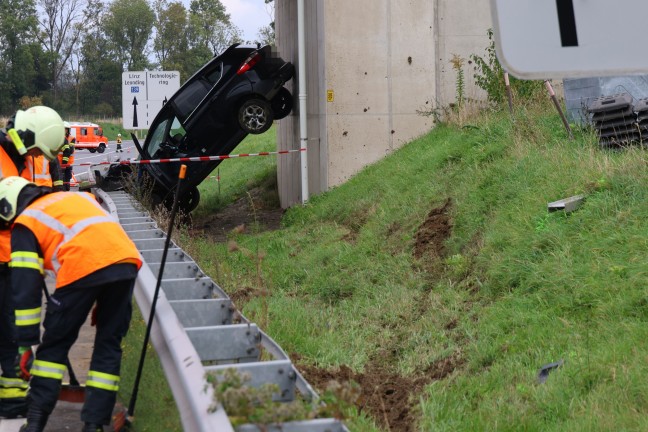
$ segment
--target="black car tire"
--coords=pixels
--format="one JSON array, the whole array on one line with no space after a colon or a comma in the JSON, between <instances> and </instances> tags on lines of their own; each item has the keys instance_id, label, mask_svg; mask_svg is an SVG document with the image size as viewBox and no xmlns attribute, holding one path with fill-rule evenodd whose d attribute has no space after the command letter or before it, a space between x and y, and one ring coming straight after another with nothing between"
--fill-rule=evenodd
<instances>
[{"instance_id":1,"label":"black car tire","mask_svg":"<svg viewBox=\"0 0 648 432\"><path fill-rule=\"evenodd\" d=\"M282 87L276 95L272 98L271 102L271 106L275 119L278 120L284 118L292 111L293 105L293 100L292 95L289 90L284 87Z\"/></svg>"},{"instance_id":2,"label":"black car tire","mask_svg":"<svg viewBox=\"0 0 648 432\"><path fill-rule=\"evenodd\" d=\"M200 200L200 195L199 191L196 187L192 187L183 193L178 204L179 208L186 213L193 211L198 205Z\"/></svg>"},{"instance_id":3,"label":"black car tire","mask_svg":"<svg viewBox=\"0 0 648 432\"><path fill-rule=\"evenodd\" d=\"M273 113L270 104L263 99L247 99L238 109L238 122L243 131L249 134L260 134L265 132L272 126L273 120Z\"/></svg>"},{"instance_id":4,"label":"black car tire","mask_svg":"<svg viewBox=\"0 0 648 432\"><path fill-rule=\"evenodd\" d=\"M101 143L97 148L98 153L102 153L104 152L106 148L105 144Z\"/></svg>"},{"instance_id":5,"label":"black car tire","mask_svg":"<svg viewBox=\"0 0 648 432\"><path fill-rule=\"evenodd\" d=\"M95 153L96 151L96 149L92 148L87 149L92 153Z\"/></svg>"}]
</instances>

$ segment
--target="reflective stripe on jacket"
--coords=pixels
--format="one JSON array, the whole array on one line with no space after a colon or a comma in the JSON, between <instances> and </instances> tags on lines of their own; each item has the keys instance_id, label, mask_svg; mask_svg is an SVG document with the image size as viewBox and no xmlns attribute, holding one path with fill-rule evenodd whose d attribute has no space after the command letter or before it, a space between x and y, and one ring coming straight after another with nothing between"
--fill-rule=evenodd
<instances>
[{"instance_id":1,"label":"reflective stripe on jacket","mask_svg":"<svg viewBox=\"0 0 648 432\"><path fill-rule=\"evenodd\" d=\"M34 233L43 254L45 269L53 270L56 274L56 288L63 287L112 264L127 262L136 264L139 270L142 263L139 253L134 244L116 221L102 209L93 196L84 192L56 192L44 196L31 203L17 218L15 222L24 226Z\"/></svg>"},{"instance_id":2,"label":"reflective stripe on jacket","mask_svg":"<svg viewBox=\"0 0 648 432\"><path fill-rule=\"evenodd\" d=\"M27 180L32 181L29 170L24 168L20 174L14 162L4 149L0 146L0 178L12 176L21 176ZM5 263L10 261L10 254L11 250L10 243L10 230L0 230L0 263Z\"/></svg>"},{"instance_id":3,"label":"reflective stripe on jacket","mask_svg":"<svg viewBox=\"0 0 648 432\"><path fill-rule=\"evenodd\" d=\"M38 186L43 186L52 187L52 177L50 174L50 166L49 161L42 155L35 157L27 157L27 169L30 181L34 182Z\"/></svg>"}]
</instances>

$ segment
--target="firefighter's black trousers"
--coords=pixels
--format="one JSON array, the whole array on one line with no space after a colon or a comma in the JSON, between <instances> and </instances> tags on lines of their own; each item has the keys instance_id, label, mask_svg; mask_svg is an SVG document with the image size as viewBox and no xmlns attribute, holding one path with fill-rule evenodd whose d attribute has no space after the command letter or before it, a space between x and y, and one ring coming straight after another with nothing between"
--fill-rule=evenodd
<instances>
[{"instance_id":1,"label":"firefighter's black trousers","mask_svg":"<svg viewBox=\"0 0 648 432\"><path fill-rule=\"evenodd\" d=\"M69 166L64 168L63 174L63 178L64 186L65 191L70 191L70 183L72 178L73 170L72 166Z\"/></svg>"},{"instance_id":2,"label":"firefighter's black trousers","mask_svg":"<svg viewBox=\"0 0 648 432\"><path fill-rule=\"evenodd\" d=\"M93 286L84 286L64 287L56 290L48 303L44 322L45 332L36 353L36 361L65 366L68 354L93 306L97 301L97 328L89 373L119 377L122 351L120 344L128 329L131 317L134 279L129 279ZM90 379L86 384L86 396L80 419L86 423L109 424L116 399L117 389L109 390L90 385ZM62 383L60 379L32 374L28 396L29 403L34 405L49 413L54 409Z\"/></svg>"},{"instance_id":3,"label":"firefighter's black trousers","mask_svg":"<svg viewBox=\"0 0 648 432\"><path fill-rule=\"evenodd\" d=\"M16 344L13 340L13 328L15 319L12 305L11 286L9 274L9 269L6 263L0 263L0 366L3 377L17 377L14 367L15 360L18 353L18 348Z\"/></svg>"}]
</instances>

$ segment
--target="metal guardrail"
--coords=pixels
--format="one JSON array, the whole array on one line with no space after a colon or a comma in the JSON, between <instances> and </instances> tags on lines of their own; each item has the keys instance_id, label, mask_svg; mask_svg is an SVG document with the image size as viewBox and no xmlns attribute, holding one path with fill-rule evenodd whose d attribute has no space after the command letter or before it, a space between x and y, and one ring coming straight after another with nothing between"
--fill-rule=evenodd
<instances>
[{"instance_id":1,"label":"metal guardrail","mask_svg":"<svg viewBox=\"0 0 648 432\"><path fill-rule=\"evenodd\" d=\"M220 431L255 432L348 432L346 426L338 419L317 419L289 422L278 425L259 426L251 424L233 427L222 407L211 413L209 409L213 402L211 387L206 385L205 373L232 368L251 377L249 385L254 386L270 383L278 385L280 391L272 397L277 401L288 402L300 397L310 400L317 397L316 393L297 370L281 347L265 333L236 310L227 294L201 270L189 255L172 242L168 252L151 335L151 339L161 362L180 413L184 430L206 432ZM135 288L135 298L144 316L149 316L160 265L166 235L146 212L139 210L135 201L126 193L121 191L108 193L96 188L93 193L102 201L103 207L118 220L138 248L145 262L139 273ZM273 358L264 362L260 359L262 350Z\"/></svg>"}]
</instances>

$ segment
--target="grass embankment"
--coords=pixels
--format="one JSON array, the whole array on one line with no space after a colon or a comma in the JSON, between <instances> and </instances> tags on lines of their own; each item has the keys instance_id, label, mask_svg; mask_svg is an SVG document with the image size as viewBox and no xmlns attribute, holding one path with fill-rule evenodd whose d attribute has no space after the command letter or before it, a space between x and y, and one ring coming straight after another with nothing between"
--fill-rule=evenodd
<instances>
[{"instance_id":1,"label":"grass embankment","mask_svg":"<svg viewBox=\"0 0 648 432\"><path fill-rule=\"evenodd\" d=\"M187 238L185 247L205 270L233 297L245 293L237 303L247 317L256 321L301 365L334 370L341 365L366 374L389 372L404 377L419 377L440 363L448 366L442 374L427 373L427 384L411 395L410 430L645 430L648 426L648 388L645 384L648 353L648 282L644 263L648 248L648 195L644 152L638 148L617 152L600 151L592 134L577 132L575 141L569 141L556 113L547 108L517 113L514 123L506 113L485 114L462 127L443 125L358 174L345 184L287 211L280 231L231 233L232 244L216 244L206 238ZM347 422L351 431L399 431L388 415L365 409ZM221 178L249 178L249 167L270 158L229 159L221 165ZM572 214L547 213L547 203L578 194L588 196L583 206ZM206 181L200 188L204 198L195 215L217 208L209 196L217 186ZM537 383L540 366L560 360L565 364L551 373L545 384ZM149 407L139 406L140 417L148 414ZM144 385L143 393L158 392ZM435 216L439 231L431 230Z\"/></svg>"},{"instance_id":2,"label":"grass embankment","mask_svg":"<svg viewBox=\"0 0 648 432\"><path fill-rule=\"evenodd\" d=\"M450 359L451 371L412 396L414 430L640 430L648 428L647 344L648 295L645 259L647 253L648 205L645 153L637 148L621 152L600 151L591 135L576 132L576 140L569 141L557 115L548 109L518 113L514 123L505 113L485 115L462 127L443 125L362 172L343 185L287 211L281 231L231 234L236 248L201 238L191 239L191 254L209 274L221 276L219 282L230 295L253 288L257 295L239 305L247 317L265 323L264 329L291 355L298 354L300 363L331 369L342 365L367 373L385 368L403 376L415 376L435 364ZM416 234L433 210L448 214L451 230L436 253L423 253L415 259L415 244L426 238ZM587 194L586 203L573 214L547 213L547 203L577 194ZM388 416L375 415L377 427L365 411L347 423L353 431L390 430ZM563 359L564 366L552 372L544 385L537 382L539 367ZM244 250L262 250L261 277L270 297L259 296L257 260ZM264 318L266 300L270 319Z\"/></svg>"},{"instance_id":3,"label":"grass embankment","mask_svg":"<svg viewBox=\"0 0 648 432\"><path fill-rule=\"evenodd\" d=\"M104 122L99 123L103 130L103 134L110 140L113 141L117 138L117 134L121 134L123 139L131 139L129 133L124 129L120 123Z\"/></svg>"}]
</instances>

